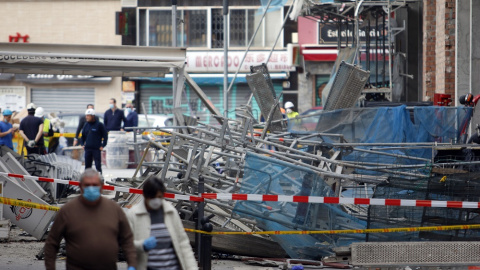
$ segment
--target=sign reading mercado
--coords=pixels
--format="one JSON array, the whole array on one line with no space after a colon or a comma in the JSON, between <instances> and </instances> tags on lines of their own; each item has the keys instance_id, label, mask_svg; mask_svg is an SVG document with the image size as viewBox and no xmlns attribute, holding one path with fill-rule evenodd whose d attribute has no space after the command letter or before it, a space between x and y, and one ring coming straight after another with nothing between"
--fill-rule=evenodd
<instances>
[{"instance_id":1,"label":"sign reading mercado","mask_svg":"<svg viewBox=\"0 0 480 270\"><path fill-rule=\"evenodd\" d=\"M223 73L224 67L224 53L221 51L187 51L186 58L187 58L186 69L189 72ZM269 72L295 71L295 67L288 64L288 55L287 51L274 51L271 56L267 64ZM246 72L250 73L250 66L256 66L266 62L268 56L271 51L249 51L242 64L239 72ZM245 51L228 51L228 71L233 73L237 71L245 54Z\"/></svg>"}]
</instances>

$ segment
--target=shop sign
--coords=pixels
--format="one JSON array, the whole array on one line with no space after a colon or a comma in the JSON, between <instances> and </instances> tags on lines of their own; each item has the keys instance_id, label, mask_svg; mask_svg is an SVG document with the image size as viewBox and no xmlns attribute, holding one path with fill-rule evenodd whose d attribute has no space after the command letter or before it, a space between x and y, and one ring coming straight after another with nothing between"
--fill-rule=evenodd
<instances>
[{"instance_id":1,"label":"shop sign","mask_svg":"<svg viewBox=\"0 0 480 270\"><path fill-rule=\"evenodd\" d=\"M43 74L15 74L15 80L24 82L29 83L84 83L107 83L111 81L113 77L106 77L86 75L65 75Z\"/></svg>"},{"instance_id":2,"label":"shop sign","mask_svg":"<svg viewBox=\"0 0 480 270\"><path fill-rule=\"evenodd\" d=\"M354 34L354 25L349 25L348 29L344 28L339 33L338 29L336 25L328 24L324 25L320 25L320 31L319 44L323 44L327 43L333 44L337 44L339 37L341 40L341 42L347 42L347 39L351 43L353 42ZM367 33L370 38L371 42L375 42L376 37L380 40L385 36L381 25L377 30L373 25L368 32L363 28L359 30L359 36L361 42L367 42Z\"/></svg>"},{"instance_id":3,"label":"shop sign","mask_svg":"<svg viewBox=\"0 0 480 270\"><path fill-rule=\"evenodd\" d=\"M188 72L217 73L222 73L224 70L224 53L221 51L187 51L186 58L186 69ZM294 71L295 67L289 64L287 51L274 51L271 56L267 64L269 72ZM249 51L242 64L239 72L246 72L250 73L250 66L256 66L265 63L271 51ZM233 73L237 71L245 54L245 51L230 51L228 54L228 72Z\"/></svg>"},{"instance_id":4,"label":"shop sign","mask_svg":"<svg viewBox=\"0 0 480 270\"><path fill-rule=\"evenodd\" d=\"M23 43L28 43L29 35L21 35L21 34L17 32L15 36L9 35L9 42L12 42L17 43L21 40L23 40Z\"/></svg>"},{"instance_id":5,"label":"shop sign","mask_svg":"<svg viewBox=\"0 0 480 270\"><path fill-rule=\"evenodd\" d=\"M0 86L0 107L2 110L7 109L14 111L19 111L26 107L26 87L22 86Z\"/></svg>"}]
</instances>

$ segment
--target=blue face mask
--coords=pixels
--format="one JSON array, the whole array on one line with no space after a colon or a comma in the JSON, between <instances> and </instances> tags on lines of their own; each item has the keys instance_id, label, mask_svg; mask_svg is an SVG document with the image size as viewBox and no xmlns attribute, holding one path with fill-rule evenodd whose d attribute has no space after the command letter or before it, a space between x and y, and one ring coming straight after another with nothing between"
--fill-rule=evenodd
<instances>
[{"instance_id":1,"label":"blue face mask","mask_svg":"<svg viewBox=\"0 0 480 270\"><path fill-rule=\"evenodd\" d=\"M132 110L131 108L126 108L126 110L129 114Z\"/></svg>"},{"instance_id":2,"label":"blue face mask","mask_svg":"<svg viewBox=\"0 0 480 270\"><path fill-rule=\"evenodd\" d=\"M114 104L109 104L109 106L112 110L114 108Z\"/></svg>"},{"instance_id":3,"label":"blue face mask","mask_svg":"<svg viewBox=\"0 0 480 270\"><path fill-rule=\"evenodd\" d=\"M100 198L100 186L89 186L84 188L83 196L86 200L91 202L95 201Z\"/></svg>"}]
</instances>

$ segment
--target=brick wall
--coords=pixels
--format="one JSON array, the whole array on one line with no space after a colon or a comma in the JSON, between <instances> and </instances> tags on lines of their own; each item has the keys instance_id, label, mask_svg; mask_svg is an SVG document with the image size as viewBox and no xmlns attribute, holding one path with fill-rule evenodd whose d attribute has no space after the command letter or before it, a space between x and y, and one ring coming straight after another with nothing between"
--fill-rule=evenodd
<instances>
[{"instance_id":1,"label":"brick wall","mask_svg":"<svg viewBox=\"0 0 480 270\"><path fill-rule=\"evenodd\" d=\"M445 43L446 39L445 28L445 16L441 16L445 13L445 0L436 0L436 12L435 31L436 35L435 46L435 93L445 93Z\"/></svg>"},{"instance_id":2,"label":"brick wall","mask_svg":"<svg viewBox=\"0 0 480 270\"><path fill-rule=\"evenodd\" d=\"M436 38L436 0L426 0L424 2L423 22L424 20L423 29L423 50L424 54L423 63L423 71L424 75L423 88L423 97L429 97L433 99L433 95L435 91L436 83L436 60L435 56Z\"/></svg>"},{"instance_id":3,"label":"brick wall","mask_svg":"<svg viewBox=\"0 0 480 270\"><path fill-rule=\"evenodd\" d=\"M424 98L429 97L432 101L434 93L442 93L451 94L453 99L455 99L455 0L424 0L424 38L423 47L424 51L423 68L424 75L423 90Z\"/></svg>"},{"instance_id":4,"label":"brick wall","mask_svg":"<svg viewBox=\"0 0 480 270\"><path fill-rule=\"evenodd\" d=\"M445 81L445 85L444 89L446 94L451 94L455 101L456 100L455 93L455 38L456 40L455 33L455 0L445 0L445 24L444 28L445 32L445 42L444 46L445 50L445 75L444 73Z\"/></svg>"}]
</instances>

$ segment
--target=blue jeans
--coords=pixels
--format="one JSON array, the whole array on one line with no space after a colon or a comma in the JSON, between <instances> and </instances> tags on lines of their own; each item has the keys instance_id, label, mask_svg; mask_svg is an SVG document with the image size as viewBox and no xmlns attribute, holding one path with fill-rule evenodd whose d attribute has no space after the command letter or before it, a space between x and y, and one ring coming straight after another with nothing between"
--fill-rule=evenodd
<instances>
[{"instance_id":1,"label":"blue jeans","mask_svg":"<svg viewBox=\"0 0 480 270\"><path fill-rule=\"evenodd\" d=\"M96 170L101 174L102 174L101 163L101 153L100 149L91 149L85 148L85 169L91 168L92 167L92 163L93 161L95 162Z\"/></svg>"}]
</instances>

